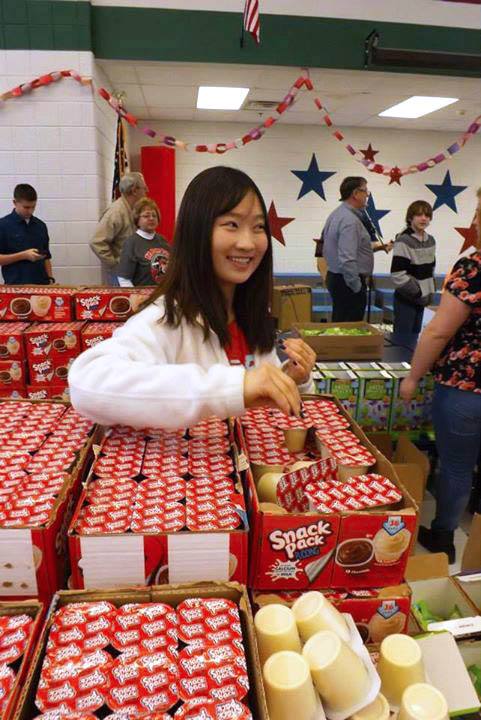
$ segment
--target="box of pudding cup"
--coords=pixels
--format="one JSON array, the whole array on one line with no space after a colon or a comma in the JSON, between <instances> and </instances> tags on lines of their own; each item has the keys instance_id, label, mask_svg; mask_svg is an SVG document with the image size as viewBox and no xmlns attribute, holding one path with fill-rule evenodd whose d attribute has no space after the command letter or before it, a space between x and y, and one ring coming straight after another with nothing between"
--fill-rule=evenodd
<instances>
[{"instance_id":1,"label":"box of pudding cup","mask_svg":"<svg viewBox=\"0 0 481 720\"><path fill-rule=\"evenodd\" d=\"M0 389L4 390L25 388L26 382L26 363L22 360L0 360Z\"/></svg>"},{"instance_id":2,"label":"box of pudding cup","mask_svg":"<svg viewBox=\"0 0 481 720\"><path fill-rule=\"evenodd\" d=\"M20 419L21 429L9 429L13 422L12 403L5 400L0 403L4 431L0 463L0 486L2 497L0 528L0 598L10 600L37 597L44 602L49 602L54 592L64 585L67 575L67 530L90 458L92 444L98 441L98 431L93 424L81 418L81 428L74 411L61 402L21 401L14 404L20 412L23 407L36 409L35 420L27 411ZM43 407L55 408L54 423L49 430L41 430ZM75 451L66 447L67 437L76 447ZM38 441L38 449L29 443Z\"/></svg>"},{"instance_id":3,"label":"box of pudding cup","mask_svg":"<svg viewBox=\"0 0 481 720\"><path fill-rule=\"evenodd\" d=\"M255 614L254 620L269 713L271 720L310 720L328 717L337 720L389 720L390 712L398 712L402 720L447 720L449 713L454 715L478 711L479 702L455 641L450 633L429 633L417 639L397 633L390 634L379 644L365 648L350 615L340 613L320 591L308 591L300 596L291 607L272 602L262 606ZM323 708L319 707L319 695Z\"/></svg>"},{"instance_id":4,"label":"box of pudding cup","mask_svg":"<svg viewBox=\"0 0 481 720\"><path fill-rule=\"evenodd\" d=\"M143 301L147 300L154 289L153 287L123 288L92 287L78 290L75 294L74 301L74 312L76 320L113 321L124 321L133 314Z\"/></svg>"},{"instance_id":5,"label":"box of pudding cup","mask_svg":"<svg viewBox=\"0 0 481 720\"><path fill-rule=\"evenodd\" d=\"M304 590L316 588L374 588L402 583L416 522L417 506L399 480L393 467L368 440L362 431L336 400L329 396L304 396L304 408L311 414L304 421L304 435L298 428L280 428L287 419L250 412L237 423L243 463L246 470L252 540L250 586L256 590ZM344 433L347 428L356 448L346 453L346 445L339 447L335 433ZM290 452L282 439L292 429L298 433L301 444ZM327 456L330 447L340 465ZM290 418L286 423L296 426L296 419ZM328 413L316 412L319 407L328 409ZM329 503L321 501L329 495ZM314 488L314 497L308 493Z\"/></svg>"},{"instance_id":6,"label":"box of pudding cup","mask_svg":"<svg viewBox=\"0 0 481 720\"><path fill-rule=\"evenodd\" d=\"M11 286L5 285L0 287L0 321L46 321L69 322L73 319L73 307L72 302L75 292L74 288L51 286Z\"/></svg>"},{"instance_id":7,"label":"box of pudding cup","mask_svg":"<svg viewBox=\"0 0 481 720\"><path fill-rule=\"evenodd\" d=\"M379 643L390 634L397 633L408 633L408 628L411 599L411 593L408 584L377 589L345 591L323 590L323 595L342 613L350 614L364 643ZM258 608L271 603L277 603L290 607L304 593L300 592L272 592L252 591L252 599L254 608Z\"/></svg>"},{"instance_id":8,"label":"box of pudding cup","mask_svg":"<svg viewBox=\"0 0 481 720\"><path fill-rule=\"evenodd\" d=\"M26 322L0 322L0 361L7 360L25 360L24 332L31 325Z\"/></svg>"},{"instance_id":9,"label":"box of pudding cup","mask_svg":"<svg viewBox=\"0 0 481 720\"><path fill-rule=\"evenodd\" d=\"M481 637L481 617L475 600L469 593L476 595L476 580L471 589L469 581L463 583L462 576L458 578L450 576L447 556L443 553L412 556L408 562L406 570L406 580L412 592L412 614L420 632L438 632L445 631L449 632L457 639Z\"/></svg>"},{"instance_id":10,"label":"box of pudding cup","mask_svg":"<svg viewBox=\"0 0 481 720\"><path fill-rule=\"evenodd\" d=\"M136 588L119 588L108 590L60 591L54 598L14 716L15 720L28 720L41 715L41 708L53 712L64 703L72 713L78 711L84 717L121 717L125 720L146 716L166 720L174 717L184 720L269 720L250 605L245 586L235 583L203 582ZM80 671L79 680L62 672L62 659L56 649L80 646L81 658L89 653L85 650L89 639L87 622L89 618L103 628L96 638L97 650L89 652L91 675L88 667ZM68 644L68 634L61 638L62 626L66 626L69 617L80 618L79 633L74 627L75 643ZM61 681L55 682L55 670L59 671ZM44 661L49 655L50 667Z\"/></svg>"},{"instance_id":11,"label":"box of pudding cup","mask_svg":"<svg viewBox=\"0 0 481 720\"><path fill-rule=\"evenodd\" d=\"M22 601L0 602L0 666L1 670L0 693L0 711L2 720L11 720L16 710L18 698L23 688L29 669L31 660L37 647L37 641L43 626L44 614L44 606L35 599Z\"/></svg>"},{"instance_id":12,"label":"box of pudding cup","mask_svg":"<svg viewBox=\"0 0 481 720\"><path fill-rule=\"evenodd\" d=\"M231 422L212 418L173 433L152 428L136 431L118 426L108 429L100 445L71 522L68 537L72 574L69 587L81 589L135 585L151 585L202 580L248 582L248 542L249 530L246 507ZM217 466L209 465L204 451L211 443Z\"/></svg>"}]
</instances>

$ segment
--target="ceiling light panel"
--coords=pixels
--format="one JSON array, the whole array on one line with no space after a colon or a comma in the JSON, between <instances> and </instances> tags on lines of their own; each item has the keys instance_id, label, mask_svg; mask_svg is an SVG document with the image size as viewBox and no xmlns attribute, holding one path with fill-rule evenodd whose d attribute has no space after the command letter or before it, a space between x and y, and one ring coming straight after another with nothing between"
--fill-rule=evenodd
<instances>
[{"instance_id":1,"label":"ceiling light panel","mask_svg":"<svg viewBox=\"0 0 481 720\"><path fill-rule=\"evenodd\" d=\"M438 110L459 101L458 98L437 97L427 96L412 96L406 100L391 107L378 114L381 117L409 118L418 118Z\"/></svg>"},{"instance_id":2,"label":"ceiling light panel","mask_svg":"<svg viewBox=\"0 0 481 720\"><path fill-rule=\"evenodd\" d=\"M197 109L227 110L239 110L248 94L250 88L238 87L222 87L200 86L198 90L197 103Z\"/></svg>"}]
</instances>

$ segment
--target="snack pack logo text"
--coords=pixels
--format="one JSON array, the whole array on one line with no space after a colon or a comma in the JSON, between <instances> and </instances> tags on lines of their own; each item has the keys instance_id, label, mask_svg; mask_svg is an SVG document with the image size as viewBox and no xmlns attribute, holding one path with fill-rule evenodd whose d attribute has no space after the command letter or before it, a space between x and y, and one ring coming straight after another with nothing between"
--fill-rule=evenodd
<instances>
[{"instance_id":1,"label":"snack pack logo text","mask_svg":"<svg viewBox=\"0 0 481 720\"><path fill-rule=\"evenodd\" d=\"M80 298L80 303L84 308L89 309L93 309L98 307L100 303L100 296L97 295L93 296L84 298Z\"/></svg>"},{"instance_id":2,"label":"snack pack logo text","mask_svg":"<svg viewBox=\"0 0 481 720\"><path fill-rule=\"evenodd\" d=\"M41 335L37 336L30 336L30 342L34 345L41 347L47 344L48 342L48 337L45 333Z\"/></svg>"},{"instance_id":3,"label":"snack pack logo text","mask_svg":"<svg viewBox=\"0 0 481 720\"><path fill-rule=\"evenodd\" d=\"M319 548L325 546L327 539L332 533L331 523L320 520L309 525L286 531L276 530L270 533L268 537L272 550L277 551L284 551L289 560L298 559L302 559L319 553Z\"/></svg>"},{"instance_id":4,"label":"snack pack logo text","mask_svg":"<svg viewBox=\"0 0 481 720\"><path fill-rule=\"evenodd\" d=\"M383 523L383 527L388 534L392 536L395 535L405 528L405 524L403 520L402 516L391 516Z\"/></svg>"}]
</instances>

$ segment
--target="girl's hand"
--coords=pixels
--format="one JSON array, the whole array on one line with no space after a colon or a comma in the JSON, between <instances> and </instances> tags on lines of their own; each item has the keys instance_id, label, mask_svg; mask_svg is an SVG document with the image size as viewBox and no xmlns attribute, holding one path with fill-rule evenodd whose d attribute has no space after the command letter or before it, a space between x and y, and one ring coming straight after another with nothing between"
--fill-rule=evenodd
<instances>
[{"instance_id":1,"label":"girl's hand","mask_svg":"<svg viewBox=\"0 0 481 720\"><path fill-rule=\"evenodd\" d=\"M283 367L283 371L299 385L306 383L308 381L316 360L316 354L309 345L299 338L288 338L278 344L288 357L290 361Z\"/></svg>"},{"instance_id":2,"label":"girl's hand","mask_svg":"<svg viewBox=\"0 0 481 720\"><path fill-rule=\"evenodd\" d=\"M400 388L400 396L405 402L409 402L414 396L416 392L417 386L417 382L409 376L402 381Z\"/></svg>"},{"instance_id":3,"label":"girl's hand","mask_svg":"<svg viewBox=\"0 0 481 720\"><path fill-rule=\"evenodd\" d=\"M265 363L256 368L246 371L244 378L244 403L246 408L264 405L276 406L287 415L300 415L301 401L296 383L281 370L275 366Z\"/></svg>"}]
</instances>

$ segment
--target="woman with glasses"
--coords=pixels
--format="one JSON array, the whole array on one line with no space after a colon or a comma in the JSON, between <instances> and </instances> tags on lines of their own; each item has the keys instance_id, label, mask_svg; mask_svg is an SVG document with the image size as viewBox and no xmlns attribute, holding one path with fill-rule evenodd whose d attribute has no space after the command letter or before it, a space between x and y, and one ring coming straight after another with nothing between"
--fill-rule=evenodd
<instances>
[{"instance_id":1,"label":"woman with glasses","mask_svg":"<svg viewBox=\"0 0 481 720\"><path fill-rule=\"evenodd\" d=\"M135 233L124 242L118 269L118 279L120 287L146 286L156 285L165 273L170 253L170 247L168 243L156 230L161 218L159 209L156 203L151 199L144 197L137 202L133 209L133 218L137 229Z\"/></svg>"}]
</instances>

